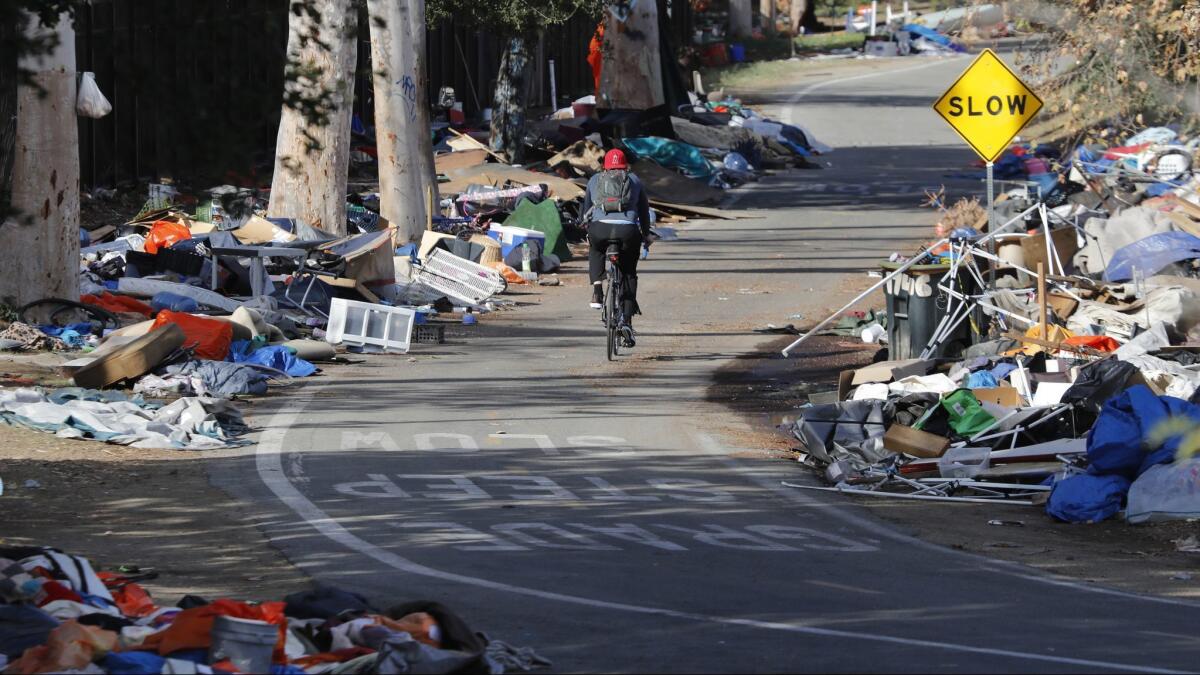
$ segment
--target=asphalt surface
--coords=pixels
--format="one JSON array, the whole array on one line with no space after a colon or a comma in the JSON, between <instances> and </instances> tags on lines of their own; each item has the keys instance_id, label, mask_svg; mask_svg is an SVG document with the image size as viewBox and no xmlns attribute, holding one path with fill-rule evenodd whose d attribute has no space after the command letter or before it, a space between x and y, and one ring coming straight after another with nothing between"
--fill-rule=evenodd
<instances>
[{"instance_id":1,"label":"asphalt surface","mask_svg":"<svg viewBox=\"0 0 1200 675\"><path fill-rule=\"evenodd\" d=\"M980 190L979 183L947 176L964 170L973 157L928 107L968 62L911 60L848 67L773 94L768 110L802 124L835 148L824 168L775 176L740 192L736 208L761 209L761 219L697 223L682 230L680 241L659 243L643 266L639 347L619 364L605 363L602 329L579 276L566 275L567 287L522 292L520 311L491 315L442 346L417 346L412 358L388 357L303 386L255 422L266 429L251 454L219 465L212 478L249 504L253 521L296 564L317 580L362 592L381 603L422 598L442 601L494 637L535 648L563 671L809 671L1040 672L1194 670L1200 662L1196 606L1105 591L916 541L865 516L843 497L783 488L780 480L807 481L799 466L747 452L752 424L704 399L715 369L765 342L750 329L768 323L813 323L863 285L879 260L930 235L931 213L918 207L924 189Z\"/></svg>"}]
</instances>

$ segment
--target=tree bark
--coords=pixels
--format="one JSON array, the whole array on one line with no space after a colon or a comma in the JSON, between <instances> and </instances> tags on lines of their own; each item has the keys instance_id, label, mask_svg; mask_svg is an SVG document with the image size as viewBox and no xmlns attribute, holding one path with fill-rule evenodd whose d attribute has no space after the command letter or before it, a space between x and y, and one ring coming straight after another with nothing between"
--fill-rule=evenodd
<instances>
[{"instance_id":1,"label":"tree bark","mask_svg":"<svg viewBox=\"0 0 1200 675\"><path fill-rule=\"evenodd\" d=\"M752 29L752 20L753 14L752 9L751 0L729 0L729 26L731 36L735 38L746 38L750 36Z\"/></svg>"},{"instance_id":2,"label":"tree bark","mask_svg":"<svg viewBox=\"0 0 1200 675\"><path fill-rule=\"evenodd\" d=\"M275 217L295 217L332 234L346 234L346 195L351 139L351 122L357 52L358 15L352 0L313 0L322 17L318 23L306 13L289 15L288 63L298 77L285 85L289 92L313 101L327 91L331 97L321 111L328 116L323 120L307 120L304 113L284 104L278 134L270 203L268 214ZM327 48L311 41L306 46L302 38L315 30Z\"/></svg>"},{"instance_id":3,"label":"tree bark","mask_svg":"<svg viewBox=\"0 0 1200 675\"><path fill-rule=\"evenodd\" d=\"M56 27L47 29L30 16L25 28L30 34L55 33L58 38L58 49L43 57L26 59L21 65L33 73L33 81L45 91L44 97L31 86L19 86L17 96L17 116L12 181L12 205L17 214L0 225L0 302L16 307L32 301L51 297L78 299L80 206L78 129L75 109L76 93L75 33L69 17L64 14Z\"/></svg>"},{"instance_id":4,"label":"tree bark","mask_svg":"<svg viewBox=\"0 0 1200 675\"><path fill-rule=\"evenodd\" d=\"M763 33L766 35L774 35L776 32L776 0L759 0L759 14L762 24Z\"/></svg>"},{"instance_id":5,"label":"tree bark","mask_svg":"<svg viewBox=\"0 0 1200 675\"><path fill-rule=\"evenodd\" d=\"M661 105L666 101L662 86L662 68L659 44L658 10L656 1L641 0L623 23L609 13L605 33L606 48L604 54L598 104L612 108L645 109Z\"/></svg>"},{"instance_id":6,"label":"tree bark","mask_svg":"<svg viewBox=\"0 0 1200 675\"><path fill-rule=\"evenodd\" d=\"M791 0L789 21L793 35L798 35L802 26L806 31L810 33L819 30L820 26L816 16L816 4L815 0Z\"/></svg>"},{"instance_id":7,"label":"tree bark","mask_svg":"<svg viewBox=\"0 0 1200 675\"><path fill-rule=\"evenodd\" d=\"M429 189L437 199L425 67L426 38L424 0L368 0L372 52L381 215L397 228L398 244L419 240L425 229L427 216L426 201Z\"/></svg>"},{"instance_id":8,"label":"tree bark","mask_svg":"<svg viewBox=\"0 0 1200 675\"><path fill-rule=\"evenodd\" d=\"M523 157L526 122L526 109L530 88L530 58L528 42L522 37L511 37L508 42L500 63L493 103L493 114L490 130L490 147L496 152L505 154L513 164L520 163Z\"/></svg>"}]
</instances>

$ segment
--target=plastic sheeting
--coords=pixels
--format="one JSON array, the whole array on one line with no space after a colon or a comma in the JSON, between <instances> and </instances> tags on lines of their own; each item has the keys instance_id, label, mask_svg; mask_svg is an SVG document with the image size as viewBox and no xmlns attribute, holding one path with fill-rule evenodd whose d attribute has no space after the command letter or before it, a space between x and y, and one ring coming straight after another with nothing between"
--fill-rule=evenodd
<instances>
[{"instance_id":1,"label":"plastic sheeting","mask_svg":"<svg viewBox=\"0 0 1200 675\"><path fill-rule=\"evenodd\" d=\"M644 138L630 138L622 139L622 143L639 157L649 159L666 168L677 169L690 178L712 178L713 168L696 147L679 141L656 137L646 137Z\"/></svg>"},{"instance_id":2,"label":"plastic sheeting","mask_svg":"<svg viewBox=\"0 0 1200 675\"><path fill-rule=\"evenodd\" d=\"M1200 238L1182 231L1174 231L1155 234L1123 247L1116 252L1104 272L1104 280L1108 282L1119 282L1133 279L1135 267L1146 276L1154 275L1171 264L1200 257Z\"/></svg>"},{"instance_id":3,"label":"plastic sheeting","mask_svg":"<svg viewBox=\"0 0 1200 675\"><path fill-rule=\"evenodd\" d=\"M800 418L793 426L793 433L812 455L824 463L830 464L845 458L857 468L864 468L881 460L890 454L882 448L882 438L886 430L884 403L878 400L864 400L814 406L805 410Z\"/></svg>"},{"instance_id":4,"label":"plastic sheeting","mask_svg":"<svg viewBox=\"0 0 1200 675\"><path fill-rule=\"evenodd\" d=\"M47 394L37 389L23 388L12 390L0 390L0 416L5 422L55 434L60 437L90 439L142 448L213 449L242 444L232 437L242 431L241 416L227 401L203 397L182 398L164 407L159 408L140 399L116 400L111 394L82 390L70 397L56 397L54 393Z\"/></svg>"},{"instance_id":5,"label":"plastic sheeting","mask_svg":"<svg viewBox=\"0 0 1200 675\"><path fill-rule=\"evenodd\" d=\"M1186 461L1150 467L1133 483L1128 492L1127 521L1133 523L1200 518L1200 457Z\"/></svg>"}]
</instances>

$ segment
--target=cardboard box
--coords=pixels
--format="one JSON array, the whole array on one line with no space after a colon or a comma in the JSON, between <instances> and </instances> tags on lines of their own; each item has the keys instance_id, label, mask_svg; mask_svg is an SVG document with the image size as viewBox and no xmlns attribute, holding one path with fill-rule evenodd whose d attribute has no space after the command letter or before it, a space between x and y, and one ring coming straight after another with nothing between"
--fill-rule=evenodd
<instances>
[{"instance_id":1,"label":"cardboard box","mask_svg":"<svg viewBox=\"0 0 1200 675\"><path fill-rule=\"evenodd\" d=\"M161 328L145 334L80 368L73 376L74 382L79 386L91 389L101 389L122 381L138 377L152 370L177 349L183 346L185 339L184 331L176 324L170 323Z\"/></svg>"},{"instance_id":2,"label":"cardboard box","mask_svg":"<svg viewBox=\"0 0 1200 675\"><path fill-rule=\"evenodd\" d=\"M883 445L885 449L894 452L902 453L921 458L938 458L945 454L950 444L950 440L945 437L900 425L892 425L886 432L883 438Z\"/></svg>"},{"instance_id":3,"label":"cardboard box","mask_svg":"<svg viewBox=\"0 0 1200 675\"><path fill-rule=\"evenodd\" d=\"M907 359L906 360L884 361L866 366L855 371L851 383L852 387L864 384L880 382L890 382L914 375L922 376L931 373L937 363L933 360Z\"/></svg>"},{"instance_id":4,"label":"cardboard box","mask_svg":"<svg viewBox=\"0 0 1200 675\"><path fill-rule=\"evenodd\" d=\"M1038 262L1043 263L1045 268L1048 272L1050 267L1046 259L1046 241L1044 232L1021 239L1021 246L1024 254L1025 268L1036 273ZM1066 264L1072 260L1078 249L1077 233L1075 229L1070 226L1051 231L1051 241L1057 252L1059 260Z\"/></svg>"},{"instance_id":5,"label":"cardboard box","mask_svg":"<svg viewBox=\"0 0 1200 675\"><path fill-rule=\"evenodd\" d=\"M1015 387L1003 386L1001 387L972 389L972 392L981 403L989 403L1006 407L1019 407L1025 404L1019 392Z\"/></svg>"}]
</instances>

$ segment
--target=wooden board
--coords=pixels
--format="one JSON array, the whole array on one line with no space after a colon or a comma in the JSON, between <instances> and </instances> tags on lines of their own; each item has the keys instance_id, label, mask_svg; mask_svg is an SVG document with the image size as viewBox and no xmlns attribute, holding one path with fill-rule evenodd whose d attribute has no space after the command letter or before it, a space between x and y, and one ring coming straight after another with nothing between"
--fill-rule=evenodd
<instances>
[{"instance_id":1,"label":"wooden board","mask_svg":"<svg viewBox=\"0 0 1200 675\"><path fill-rule=\"evenodd\" d=\"M489 153L480 149L471 149L473 150L459 151L435 155L435 168L438 173L444 173L451 170L468 167L477 166L486 163Z\"/></svg>"}]
</instances>

